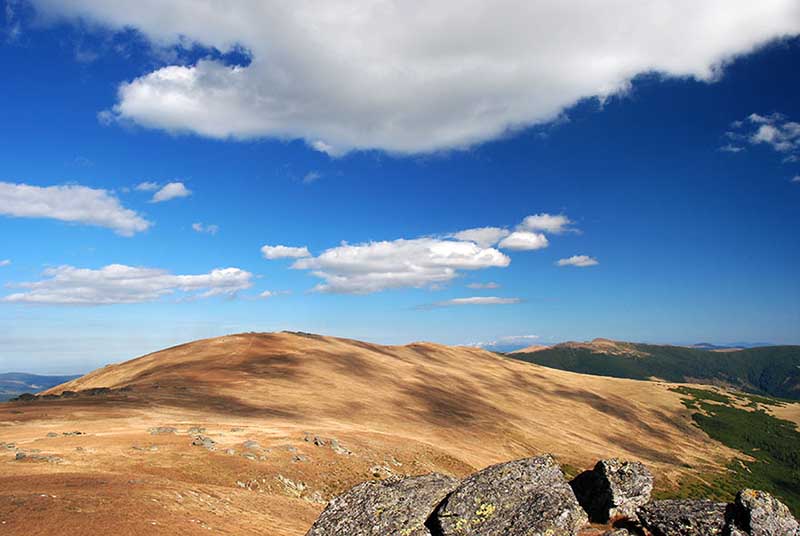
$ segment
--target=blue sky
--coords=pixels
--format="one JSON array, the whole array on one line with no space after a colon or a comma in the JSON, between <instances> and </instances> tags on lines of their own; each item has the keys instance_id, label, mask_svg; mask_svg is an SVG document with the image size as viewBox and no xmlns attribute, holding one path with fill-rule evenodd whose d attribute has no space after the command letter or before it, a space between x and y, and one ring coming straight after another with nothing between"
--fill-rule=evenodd
<instances>
[{"instance_id":1,"label":"blue sky","mask_svg":"<svg viewBox=\"0 0 800 536\"><path fill-rule=\"evenodd\" d=\"M475 65L458 32L475 32L458 18L447 27L452 34L410 51L370 29L381 65L412 73L395 80L371 77L373 54L348 56L340 80L328 55L306 44L325 44L352 52L339 26L267 39L233 23L205 26L200 15L185 27L163 13L115 10L93 0L1 3L5 21L0 36L0 369L51 373L79 372L188 340L242 331L291 329L401 344L421 339L454 344L494 342L547 343L597 337L665 343L767 341L800 344L800 14L792 2L771 1L754 22L745 2L719 34L700 28L708 40L668 37L648 49L634 31L619 50L600 29L550 67L545 56L529 64L526 55L514 56L522 43L512 42L495 58L490 27L467 45L489 59ZM678 1L671 30L682 29L682 17L715 21L713 12ZM429 61L444 72L439 49L446 48L448 61L462 67L450 78L408 68ZM606 44L608 70L567 66ZM525 16L503 1L494 16L498 22ZM456 234L474 228L494 227L494 238ZM647 28L649 13L631 12L629 22ZM629 47L642 46L642 60L626 60ZM180 14L181 2L154 3L150 12L169 6ZM289 246L265 256L263 246ZM571 29L570 13L557 13Z\"/></svg>"}]
</instances>

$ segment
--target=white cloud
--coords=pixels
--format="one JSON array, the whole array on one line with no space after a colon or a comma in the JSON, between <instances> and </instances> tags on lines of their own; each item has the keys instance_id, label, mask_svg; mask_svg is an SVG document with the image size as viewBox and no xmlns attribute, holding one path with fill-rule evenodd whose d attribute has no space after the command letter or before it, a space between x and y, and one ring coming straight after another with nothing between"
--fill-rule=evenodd
<instances>
[{"instance_id":1,"label":"white cloud","mask_svg":"<svg viewBox=\"0 0 800 536\"><path fill-rule=\"evenodd\" d=\"M785 162L795 162L800 161L800 123L789 120L782 114L776 113L765 115L753 113L744 120L734 122L731 126L732 130L726 132L726 136L740 145L727 145L743 151L741 144L766 145L782 155ZM726 150L724 146L721 150Z\"/></svg>"},{"instance_id":2,"label":"white cloud","mask_svg":"<svg viewBox=\"0 0 800 536\"><path fill-rule=\"evenodd\" d=\"M100 305L147 302L180 292L191 298L204 298L221 295L230 296L251 287L252 273L236 268L213 269L210 273L195 275L174 275L164 270L154 268L136 267L114 264L96 270L64 266L44 270L45 279L35 282L21 283L12 286L26 290L2 297L0 301L10 303L75 305Z\"/></svg>"},{"instance_id":3,"label":"white cloud","mask_svg":"<svg viewBox=\"0 0 800 536\"><path fill-rule=\"evenodd\" d=\"M449 236L458 240L475 242L478 246L485 247L489 247L495 245L502 239L510 234L509 230L499 227L483 227L464 230Z\"/></svg>"},{"instance_id":4,"label":"white cloud","mask_svg":"<svg viewBox=\"0 0 800 536\"><path fill-rule=\"evenodd\" d=\"M474 243L432 238L418 238L409 240L401 239L390 241L372 242L354 245L346 244L327 250L318 256L298 260L292 265L294 269L308 270L325 281L314 288L321 292L364 294L395 288L431 288L456 278L459 270L475 270L493 267L507 267L511 260L495 248L483 248Z\"/></svg>"},{"instance_id":5,"label":"white cloud","mask_svg":"<svg viewBox=\"0 0 800 536\"><path fill-rule=\"evenodd\" d=\"M535 250L548 247L549 243L547 237L543 234L524 231L515 231L508 236L499 243L499 248L514 250Z\"/></svg>"},{"instance_id":6,"label":"white cloud","mask_svg":"<svg viewBox=\"0 0 800 536\"><path fill-rule=\"evenodd\" d=\"M137 185L133 188L138 191L155 191L159 189L160 185L155 182L149 182L145 181L147 182L142 182Z\"/></svg>"},{"instance_id":7,"label":"white cloud","mask_svg":"<svg viewBox=\"0 0 800 536\"><path fill-rule=\"evenodd\" d=\"M322 177L322 174L316 171L311 171L307 173L306 174L302 180L303 183L308 184L312 183L316 181Z\"/></svg>"},{"instance_id":8,"label":"white cloud","mask_svg":"<svg viewBox=\"0 0 800 536\"><path fill-rule=\"evenodd\" d=\"M129 236L147 230L152 224L134 211L123 207L115 196L106 190L89 188L84 186L74 185L41 187L19 184L0 182L0 214L14 217L35 218L47 218L108 228L123 236Z\"/></svg>"},{"instance_id":9,"label":"white cloud","mask_svg":"<svg viewBox=\"0 0 800 536\"><path fill-rule=\"evenodd\" d=\"M584 255L576 255L571 257L558 260L556 264L559 266L565 266L588 267L597 265L600 263L595 258Z\"/></svg>"},{"instance_id":10,"label":"white cloud","mask_svg":"<svg viewBox=\"0 0 800 536\"><path fill-rule=\"evenodd\" d=\"M12 264L12 261L8 259L3 259L5 260L0 260L0 267L3 267L8 266Z\"/></svg>"},{"instance_id":11,"label":"white cloud","mask_svg":"<svg viewBox=\"0 0 800 536\"><path fill-rule=\"evenodd\" d=\"M214 224L204 224L200 222L192 223L192 229L199 233L205 233L213 235L216 235L219 230L219 226Z\"/></svg>"},{"instance_id":12,"label":"white cloud","mask_svg":"<svg viewBox=\"0 0 800 536\"><path fill-rule=\"evenodd\" d=\"M434 306L441 307L471 305L491 305L514 304L522 302L519 298L486 297L467 297L465 298L458 298L435 303Z\"/></svg>"},{"instance_id":13,"label":"white cloud","mask_svg":"<svg viewBox=\"0 0 800 536\"><path fill-rule=\"evenodd\" d=\"M796 183L800 183L800 175L795 175L791 181L792 182Z\"/></svg>"},{"instance_id":14,"label":"white cloud","mask_svg":"<svg viewBox=\"0 0 800 536\"><path fill-rule=\"evenodd\" d=\"M574 223L568 217L562 214L554 215L544 213L527 216L519 226L519 229L534 232L544 232L552 234L561 234L575 230L569 227Z\"/></svg>"},{"instance_id":15,"label":"white cloud","mask_svg":"<svg viewBox=\"0 0 800 536\"><path fill-rule=\"evenodd\" d=\"M151 202L156 203L167 201L176 198L186 197L192 194L191 190L187 189L182 182L172 182L167 184L157 191L152 197Z\"/></svg>"},{"instance_id":16,"label":"white cloud","mask_svg":"<svg viewBox=\"0 0 800 536\"><path fill-rule=\"evenodd\" d=\"M231 66L206 58L193 65L168 65L119 86L117 105L105 115L155 128L219 138L301 138L317 149L333 155L356 149L380 149L403 154L467 147L524 126L551 121L580 99L625 93L635 75L652 72L707 81L716 79L728 61L774 39L800 33L800 9L796 0L673 0L668 2L549 0L522 2L515 0L443 0L433 3L317 0L204 2L200 4L186 0L142 0L122 3L105 0L32 0L43 13L102 24L117 30L136 29L158 46L200 44L226 52L238 47L252 55L247 66Z\"/></svg>"},{"instance_id":17,"label":"white cloud","mask_svg":"<svg viewBox=\"0 0 800 536\"><path fill-rule=\"evenodd\" d=\"M493 282L482 283L476 282L475 283L471 283L467 285L468 288L475 289L495 289L500 288L500 284Z\"/></svg>"},{"instance_id":18,"label":"white cloud","mask_svg":"<svg viewBox=\"0 0 800 536\"><path fill-rule=\"evenodd\" d=\"M272 246L268 245L264 245L260 250L265 258L270 260L288 258L297 258L310 257L311 255L307 247L306 246L300 247L293 247L281 245Z\"/></svg>"},{"instance_id":19,"label":"white cloud","mask_svg":"<svg viewBox=\"0 0 800 536\"><path fill-rule=\"evenodd\" d=\"M286 295L292 292L287 290L278 291L274 291L266 290L257 295L261 299L267 299L281 295Z\"/></svg>"}]
</instances>

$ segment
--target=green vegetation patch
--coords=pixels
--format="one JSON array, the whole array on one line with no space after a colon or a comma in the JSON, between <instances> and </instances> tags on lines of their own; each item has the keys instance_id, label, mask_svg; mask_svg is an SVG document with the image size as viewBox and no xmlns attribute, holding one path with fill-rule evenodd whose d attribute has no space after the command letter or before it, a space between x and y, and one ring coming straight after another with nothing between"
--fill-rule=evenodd
<instances>
[{"instance_id":1,"label":"green vegetation patch","mask_svg":"<svg viewBox=\"0 0 800 536\"><path fill-rule=\"evenodd\" d=\"M692 402L695 403L698 401L712 401L724 404L730 404L732 401L730 397L724 394L715 391L703 389L692 388L684 386L681 386L670 390L678 393L692 397Z\"/></svg>"},{"instance_id":2,"label":"green vegetation patch","mask_svg":"<svg viewBox=\"0 0 800 536\"><path fill-rule=\"evenodd\" d=\"M558 369L594 375L645 380L655 377L669 382L692 383L707 383L715 385L728 385L753 394L752 402L763 403L764 395L795 400L800 399L800 346L779 346L755 348L723 353L684 347L640 344L630 344L631 349L645 356L623 355L599 353L589 349L559 345L532 353L507 353L507 357ZM773 404L781 404L780 400L772 400Z\"/></svg>"},{"instance_id":3,"label":"green vegetation patch","mask_svg":"<svg viewBox=\"0 0 800 536\"><path fill-rule=\"evenodd\" d=\"M734 406L732 398L714 391L681 387L672 390L685 395L684 404L697 411L691 415L695 423L712 438L754 459L732 459L724 474L704 475L683 482L679 491L662 493L674 497L705 497L720 500L730 501L738 490L747 487L765 490L777 496L788 505L796 516L800 513L800 433L794 423L774 417L762 409L746 409ZM767 399L757 401L768 406L781 402Z\"/></svg>"}]
</instances>

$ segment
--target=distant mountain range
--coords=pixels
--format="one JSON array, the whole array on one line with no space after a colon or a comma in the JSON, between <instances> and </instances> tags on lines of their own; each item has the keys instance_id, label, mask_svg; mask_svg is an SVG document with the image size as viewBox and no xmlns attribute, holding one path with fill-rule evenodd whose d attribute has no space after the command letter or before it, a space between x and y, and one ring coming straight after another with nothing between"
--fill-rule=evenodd
<instances>
[{"instance_id":1,"label":"distant mountain range","mask_svg":"<svg viewBox=\"0 0 800 536\"><path fill-rule=\"evenodd\" d=\"M596 339L591 342L568 342L544 348L536 348L531 351L519 351L507 354L512 358L558 369L594 375L645 380L658 379L675 382L690 382L722 385L753 393L800 400L800 346L725 347L702 343L693 347L645 344Z\"/></svg>"},{"instance_id":2,"label":"distant mountain range","mask_svg":"<svg viewBox=\"0 0 800 536\"><path fill-rule=\"evenodd\" d=\"M74 379L80 377L79 375L51 376L20 373L0 373L0 402L15 397L23 393L35 393Z\"/></svg>"}]
</instances>

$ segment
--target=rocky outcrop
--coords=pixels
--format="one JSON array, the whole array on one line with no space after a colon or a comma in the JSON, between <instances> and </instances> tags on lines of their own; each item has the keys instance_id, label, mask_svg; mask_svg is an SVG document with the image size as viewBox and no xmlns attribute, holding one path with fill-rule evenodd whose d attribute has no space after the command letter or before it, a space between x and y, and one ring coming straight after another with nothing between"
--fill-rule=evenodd
<instances>
[{"instance_id":1,"label":"rocky outcrop","mask_svg":"<svg viewBox=\"0 0 800 536\"><path fill-rule=\"evenodd\" d=\"M650 471L640 462L624 462L614 458L599 461L591 471L586 471L571 481L570 484L580 504L586 511L593 522L604 523L614 519L635 518L637 508L649 502L653 487L654 480Z\"/></svg>"},{"instance_id":2,"label":"rocky outcrop","mask_svg":"<svg viewBox=\"0 0 800 536\"><path fill-rule=\"evenodd\" d=\"M205 448L209 450L216 450L216 441L209 437L201 435L199 435L194 438L192 442L192 446L199 446Z\"/></svg>"},{"instance_id":3,"label":"rocky outcrop","mask_svg":"<svg viewBox=\"0 0 800 536\"><path fill-rule=\"evenodd\" d=\"M548 535L559 536L574 535L587 521L587 516L578 503L560 468L550 456L543 456L494 465L466 478L444 502L434 515L437 528L441 536L463 536L497 534L508 536Z\"/></svg>"},{"instance_id":4,"label":"rocky outcrop","mask_svg":"<svg viewBox=\"0 0 800 536\"><path fill-rule=\"evenodd\" d=\"M792 536L800 534L800 526L786 506L768 493L750 489L746 489L739 492L736 497L737 517L736 521L739 527L753 536L769 536L788 535Z\"/></svg>"},{"instance_id":5,"label":"rocky outcrop","mask_svg":"<svg viewBox=\"0 0 800 536\"><path fill-rule=\"evenodd\" d=\"M406 479L392 479L381 481L368 481L355 487L331 501L309 531L306 536L375 536L386 535L419 536L432 536L426 522L439 504L458 484L458 480L439 474L430 474Z\"/></svg>"},{"instance_id":6,"label":"rocky outcrop","mask_svg":"<svg viewBox=\"0 0 800 536\"><path fill-rule=\"evenodd\" d=\"M602 460L568 484L560 468L550 455L493 465L460 481L439 474L365 482L332 500L306 536L672 536L800 536L800 527L788 507L764 491L742 490L734 503L721 503L704 500L662 500L648 503L653 486L653 477L643 464L612 459ZM596 525L589 526L589 516Z\"/></svg>"},{"instance_id":7,"label":"rocky outcrop","mask_svg":"<svg viewBox=\"0 0 800 536\"><path fill-rule=\"evenodd\" d=\"M729 504L703 500L686 500L666 500L656 501L638 509L637 514L641 524L655 536L724 536L727 528L732 525L734 508Z\"/></svg>"}]
</instances>

